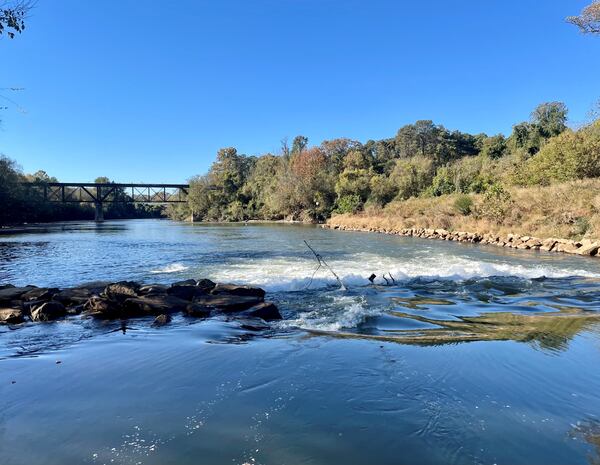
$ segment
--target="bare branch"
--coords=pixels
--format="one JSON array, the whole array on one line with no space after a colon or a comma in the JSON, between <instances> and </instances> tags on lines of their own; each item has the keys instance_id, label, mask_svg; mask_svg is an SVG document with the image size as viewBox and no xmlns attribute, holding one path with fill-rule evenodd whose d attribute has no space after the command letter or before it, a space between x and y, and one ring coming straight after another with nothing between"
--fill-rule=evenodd
<instances>
[{"instance_id":1,"label":"bare branch","mask_svg":"<svg viewBox=\"0 0 600 465\"><path fill-rule=\"evenodd\" d=\"M25 28L25 19L27 19L29 13L35 5L35 0L5 0L0 2L0 36L5 35L9 38L14 38L17 33L21 33Z\"/></svg>"},{"instance_id":2,"label":"bare branch","mask_svg":"<svg viewBox=\"0 0 600 465\"><path fill-rule=\"evenodd\" d=\"M310 246L306 240L304 240L305 245L309 248L314 255L318 263L318 265L313 274L306 288L308 288L312 283L315 274L322 266L327 268L333 275L336 279L340 285L340 290L346 290L346 288L339 277L327 263L320 254L319 254Z\"/></svg>"}]
</instances>

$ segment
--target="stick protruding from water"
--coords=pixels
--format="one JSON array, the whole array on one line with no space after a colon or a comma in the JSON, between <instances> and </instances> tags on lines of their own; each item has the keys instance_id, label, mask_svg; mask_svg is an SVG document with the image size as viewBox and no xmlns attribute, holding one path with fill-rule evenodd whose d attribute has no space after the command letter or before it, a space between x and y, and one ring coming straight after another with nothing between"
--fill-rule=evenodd
<instances>
[{"instance_id":1,"label":"stick protruding from water","mask_svg":"<svg viewBox=\"0 0 600 465\"><path fill-rule=\"evenodd\" d=\"M323 257L314 250L305 239L304 241L305 245L307 246L314 255L318 263L318 265L313 274L306 288L310 287L310 286L317 271L322 267L327 268L332 274L340 285L340 290L347 290L343 283L339 277L323 258Z\"/></svg>"}]
</instances>

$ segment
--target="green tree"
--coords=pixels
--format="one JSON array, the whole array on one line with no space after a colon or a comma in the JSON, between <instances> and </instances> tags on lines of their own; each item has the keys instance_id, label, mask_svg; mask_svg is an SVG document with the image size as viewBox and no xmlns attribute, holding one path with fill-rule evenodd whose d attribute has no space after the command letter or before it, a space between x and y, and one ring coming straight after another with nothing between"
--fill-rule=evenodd
<instances>
[{"instance_id":1,"label":"green tree","mask_svg":"<svg viewBox=\"0 0 600 465\"><path fill-rule=\"evenodd\" d=\"M293 140L291 152L292 155L297 154L298 154L304 151L308 145L308 139L306 136L298 135Z\"/></svg>"},{"instance_id":2,"label":"green tree","mask_svg":"<svg viewBox=\"0 0 600 465\"><path fill-rule=\"evenodd\" d=\"M523 169L521 180L523 184L532 185L547 185L553 182L562 182L577 179L600 176L600 120L591 125L576 132L569 130L552 139L533 157L527 161Z\"/></svg>"},{"instance_id":3,"label":"green tree","mask_svg":"<svg viewBox=\"0 0 600 465\"><path fill-rule=\"evenodd\" d=\"M373 176L370 180L370 195L368 201L376 205L383 206L392 201L398 193L398 188L388 176L382 174Z\"/></svg>"},{"instance_id":4,"label":"green tree","mask_svg":"<svg viewBox=\"0 0 600 465\"><path fill-rule=\"evenodd\" d=\"M431 183L434 173L434 165L430 158L419 156L408 159L400 159L396 161L396 164L390 176L390 180L397 189L397 198L401 200L417 196L426 190Z\"/></svg>"},{"instance_id":5,"label":"green tree","mask_svg":"<svg viewBox=\"0 0 600 465\"><path fill-rule=\"evenodd\" d=\"M0 154L0 206L0 224L15 223L23 220L24 193L20 185L21 177L20 169L14 161Z\"/></svg>"},{"instance_id":6,"label":"green tree","mask_svg":"<svg viewBox=\"0 0 600 465\"><path fill-rule=\"evenodd\" d=\"M494 159L500 158L506 154L507 148L507 144L506 139L503 134L499 134L491 137L487 137L482 141L481 148L481 155L489 158Z\"/></svg>"},{"instance_id":7,"label":"green tree","mask_svg":"<svg viewBox=\"0 0 600 465\"><path fill-rule=\"evenodd\" d=\"M568 110L565 104L561 102L550 102L541 104L532 112L531 119L533 124L539 132L542 137L546 139L556 136L563 132L567 127L566 125Z\"/></svg>"},{"instance_id":8,"label":"green tree","mask_svg":"<svg viewBox=\"0 0 600 465\"><path fill-rule=\"evenodd\" d=\"M358 151L352 151L345 156L343 162L344 170L339 174L337 182L335 186L335 190L338 197L338 205L341 198L350 196L354 196L360 199L360 206L366 201L370 192L370 185L371 173L369 169L369 164L362 153Z\"/></svg>"},{"instance_id":9,"label":"green tree","mask_svg":"<svg viewBox=\"0 0 600 465\"><path fill-rule=\"evenodd\" d=\"M285 163L284 158L269 154L258 157L243 188L244 197L248 199L246 208L248 216L253 218L268 219L276 219L282 217L275 206L274 197L276 196L277 182L278 178L282 175Z\"/></svg>"}]
</instances>

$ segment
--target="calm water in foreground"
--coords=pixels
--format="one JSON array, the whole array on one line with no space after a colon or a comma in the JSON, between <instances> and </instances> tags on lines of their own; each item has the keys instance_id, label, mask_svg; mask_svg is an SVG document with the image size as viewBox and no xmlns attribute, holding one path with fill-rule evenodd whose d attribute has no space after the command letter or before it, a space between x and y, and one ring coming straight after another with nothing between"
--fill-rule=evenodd
<instances>
[{"instance_id":1,"label":"calm water in foreground","mask_svg":"<svg viewBox=\"0 0 600 465\"><path fill-rule=\"evenodd\" d=\"M190 277L262 285L284 313L285 321L261 328L227 319L193 320L177 316L169 327L154 328L144 319L125 322L99 322L77 317L61 322L0 327L0 464L290 464L583 464L600 462L600 260L551 254L518 252L498 248L281 225L194 225L164 221L140 221L57 224L0 237L0 283L66 286L97 280L131 280L166 283ZM303 239L321 252L345 283L345 291L322 269L311 279L316 264ZM371 286L365 277L391 272L397 283L387 286L380 278Z\"/></svg>"}]
</instances>

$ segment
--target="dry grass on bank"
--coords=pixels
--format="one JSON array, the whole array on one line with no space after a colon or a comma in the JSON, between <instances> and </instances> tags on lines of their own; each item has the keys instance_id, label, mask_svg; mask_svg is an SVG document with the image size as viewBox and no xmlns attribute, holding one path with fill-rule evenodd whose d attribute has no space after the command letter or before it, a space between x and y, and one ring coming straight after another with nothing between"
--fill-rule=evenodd
<instances>
[{"instance_id":1,"label":"dry grass on bank","mask_svg":"<svg viewBox=\"0 0 600 465\"><path fill-rule=\"evenodd\" d=\"M585 238L600 239L600 179L589 179L542 187L519 188L515 187L508 188L511 198L510 205L500 218L493 219L485 215L485 200L483 195L469 195L473 202L472 211L468 215L461 214L455 203L462 194L457 194L426 198L414 198L404 201L395 201L382 208L369 208L365 211L354 215L349 214L335 215L328 221L329 224L361 229L376 228L394 229L413 228L442 228L451 231L463 231L475 233L514 234L528 235L540 238L553 238L578 239Z\"/></svg>"}]
</instances>

